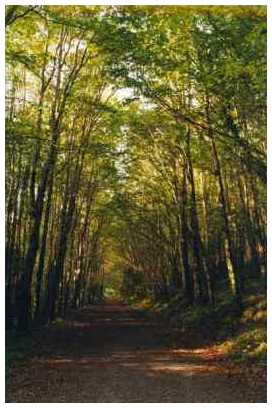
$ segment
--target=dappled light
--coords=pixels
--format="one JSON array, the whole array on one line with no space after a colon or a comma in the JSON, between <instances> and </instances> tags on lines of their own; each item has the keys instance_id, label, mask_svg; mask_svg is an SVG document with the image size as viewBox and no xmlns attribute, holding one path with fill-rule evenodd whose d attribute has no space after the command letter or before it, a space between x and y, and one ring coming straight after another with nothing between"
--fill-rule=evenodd
<instances>
[{"instance_id":1,"label":"dappled light","mask_svg":"<svg viewBox=\"0 0 272 408\"><path fill-rule=\"evenodd\" d=\"M266 270L267 252L266 175L267 13L264 5L225 6L149 5L9 5L5 7L6 39L6 108L5 113L6 147L6 268L5 283L7 402L26 403L166 402L185 403L266 402Z\"/></svg>"},{"instance_id":2,"label":"dappled light","mask_svg":"<svg viewBox=\"0 0 272 408\"><path fill-rule=\"evenodd\" d=\"M184 350L181 354L187 356L184 358L178 358L176 354L180 355L180 351L178 353L174 350L158 350L154 352L151 348L147 351L142 351L140 354L136 351L112 353L108 356L100 355L95 355L88 357L81 358L67 359L60 357L45 359L34 359L32 363L39 364L44 368L52 366L64 367L65 365L68 369L71 364L73 368L88 365L104 366L110 364L114 364L120 367L126 367L144 371L148 376L148 372L157 371L162 371L169 372L173 371L178 372L182 375L188 375L188 376L196 374L203 375L215 372L222 375L227 372L227 369L224 370L220 365L207 364L200 360L205 359L205 356L199 356L199 353L193 351ZM191 362L189 362L193 356L194 357Z\"/></svg>"}]
</instances>

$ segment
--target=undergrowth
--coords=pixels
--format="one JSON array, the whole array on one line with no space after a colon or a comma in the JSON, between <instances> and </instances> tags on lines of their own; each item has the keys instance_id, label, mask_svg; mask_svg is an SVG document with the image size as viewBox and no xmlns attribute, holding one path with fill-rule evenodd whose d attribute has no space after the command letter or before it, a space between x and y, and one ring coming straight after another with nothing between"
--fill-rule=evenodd
<instances>
[{"instance_id":1,"label":"undergrowth","mask_svg":"<svg viewBox=\"0 0 272 408\"><path fill-rule=\"evenodd\" d=\"M30 334L23 333L19 333L8 331L6 334L6 346L5 355L6 375L9 374L12 364L19 361L23 360L31 349L33 340Z\"/></svg>"},{"instance_id":2,"label":"undergrowth","mask_svg":"<svg viewBox=\"0 0 272 408\"><path fill-rule=\"evenodd\" d=\"M159 302L155 302L150 299L144 299L133 304L138 309L143 309L148 313L157 313L160 319L164 319L172 330L179 330L180 336L184 333L190 333L193 339L200 338L202 342L212 343L216 344L225 355L235 363L266 364L266 346L267 342L266 327L267 314L266 305L267 306L265 285L252 280L246 289L243 300L243 310L239 309L230 294L225 290L221 290L218 296L216 306L208 305L187 306L181 295L174 296L170 299Z\"/></svg>"}]
</instances>

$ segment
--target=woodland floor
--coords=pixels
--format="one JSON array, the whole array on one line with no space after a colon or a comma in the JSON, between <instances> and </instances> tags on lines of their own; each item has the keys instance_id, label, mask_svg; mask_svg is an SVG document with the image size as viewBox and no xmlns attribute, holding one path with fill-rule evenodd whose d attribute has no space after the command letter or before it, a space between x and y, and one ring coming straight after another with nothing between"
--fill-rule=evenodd
<instances>
[{"instance_id":1,"label":"woodland floor","mask_svg":"<svg viewBox=\"0 0 272 408\"><path fill-rule=\"evenodd\" d=\"M228 366L213 349L211 345L200 345L191 338L181 338L174 345L169 339L169 331L156 319L148 318L142 314L120 303L110 302L102 305L89 307L80 311L73 312L65 322L35 331L32 349L21 361L14 362L7 376L6 393L6 402L109 402L139 402L205 403L266 402L266 387L256 384L253 388L241 374L232 373Z\"/></svg>"}]
</instances>

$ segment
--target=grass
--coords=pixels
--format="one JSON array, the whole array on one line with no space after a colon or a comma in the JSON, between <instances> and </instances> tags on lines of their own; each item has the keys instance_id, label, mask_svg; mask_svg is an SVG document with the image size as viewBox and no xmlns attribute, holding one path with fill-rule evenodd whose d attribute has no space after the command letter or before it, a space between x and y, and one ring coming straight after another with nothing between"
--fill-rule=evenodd
<instances>
[{"instance_id":1,"label":"grass","mask_svg":"<svg viewBox=\"0 0 272 408\"><path fill-rule=\"evenodd\" d=\"M241 317L239 322L240 326L234 336L222 343L222 348L234 361L241 362L250 362L260 364L266 364L267 342L267 336L266 323L267 319L266 298L264 294L249 295L246 300L246 306Z\"/></svg>"},{"instance_id":2,"label":"grass","mask_svg":"<svg viewBox=\"0 0 272 408\"><path fill-rule=\"evenodd\" d=\"M180 295L173 297L167 301L154 303L149 299L144 299L134 304L135 308L144 310L147 312L156 313L167 322L172 329L177 329L182 332L186 333L190 333L192 338L207 342L216 344L226 357L235 363L257 364L266 365L266 346L267 342L266 327L267 314L266 305L267 306L265 284L258 281L251 281L246 289L243 301L245 306L242 311L238 309L231 295L223 288L219 291L216 307L209 305L205 306L201 305L188 307Z\"/></svg>"}]
</instances>

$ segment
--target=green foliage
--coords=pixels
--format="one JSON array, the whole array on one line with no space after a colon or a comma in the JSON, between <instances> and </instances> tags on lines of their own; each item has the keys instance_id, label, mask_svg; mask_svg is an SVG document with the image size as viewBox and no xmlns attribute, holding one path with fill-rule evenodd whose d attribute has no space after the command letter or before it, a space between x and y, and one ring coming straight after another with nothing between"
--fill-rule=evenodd
<instances>
[{"instance_id":1,"label":"green foliage","mask_svg":"<svg viewBox=\"0 0 272 408\"><path fill-rule=\"evenodd\" d=\"M52 323L53 325L59 327L63 327L65 323L64 319L59 317L55 319Z\"/></svg>"},{"instance_id":2,"label":"green foliage","mask_svg":"<svg viewBox=\"0 0 272 408\"><path fill-rule=\"evenodd\" d=\"M222 347L224 351L226 351L233 360L238 363L253 362L266 364L267 346L267 342L265 326L260 328L254 328L248 329L243 333L224 343Z\"/></svg>"},{"instance_id":3,"label":"green foliage","mask_svg":"<svg viewBox=\"0 0 272 408\"><path fill-rule=\"evenodd\" d=\"M267 341L266 328L266 298L263 293L264 289L262 285L254 283L248 289L244 301L245 306L243 311L237 309L237 305L226 291L220 292L221 300L215 307L199 305L195 307L186 307L183 303L181 298L177 297L168 302L152 303L154 304L148 308L159 313L160 318L164 318L172 328L177 328L183 332L187 333L196 338L200 336L202 340L215 342L218 348L231 360L235 363L266 364ZM251 295L250 293L253 288L258 290L259 294Z\"/></svg>"},{"instance_id":4,"label":"green foliage","mask_svg":"<svg viewBox=\"0 0 272 408\"><path fill-rule=\"evenodd\" d=\"M104 294L111 297L122 296L130 302L149 300L155 304L155 309L185 329L192 330L198 327L208 333L212 330L223 337L235 332L241 320L232 296L241 297L249 282L256 276L259 282L264 278L266 251L266 142L266 11L265 7L179 6L7 6L7 118L6 122L7 158L7 288L9 308L15 314L26 306L29 321L46 311L44 319L55 320L54 311L101 301ZM263 311L249 311L242 317L257 322L265 318Z\"/></svg>"}]
</instances>

